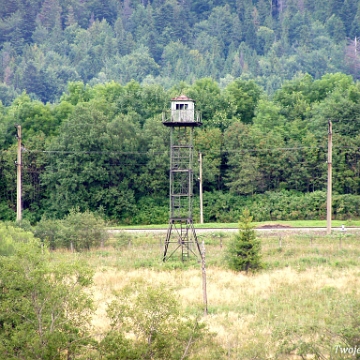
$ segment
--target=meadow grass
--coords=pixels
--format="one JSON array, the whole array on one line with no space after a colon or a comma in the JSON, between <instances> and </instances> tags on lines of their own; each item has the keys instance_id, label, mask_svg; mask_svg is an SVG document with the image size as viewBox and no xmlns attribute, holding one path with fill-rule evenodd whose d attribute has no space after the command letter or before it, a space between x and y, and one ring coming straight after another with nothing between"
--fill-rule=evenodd
<instances>
[{"instance_id":1,"label":"meadow grass","mask_svg":"<svg viewBox=\"0 0 360 360\"><path fill-rule=\"evenodd\" d=\"M247 274L234 272L227 269L224 259L226 246L232 234L220 231L203 235L198 239L206 244L208 316L201 318L215 334L215 339L223 349L224 359L347 359L335 350L336 345L345 343L343 330L352 327L357 315L354 311L354 305L359 303L360 250L358 233L336 234L329 236L318 234L273 233L260 235L262 244L262 256L264 267L260 272ZM96 306L93 322L94 330L99 336L108 329L109 321L106 316L106 305L115 297L113 293L139 281L148 285L164 283L175 292L185 312L195 316L203 313L202 286L202 274L198 260L194 257L184 262L180 261L180 256L176 252L166 263L162 262L164 235L136 235L122 234L116 238L111 239L105 248L76 254L63 251L54 254L58 261L71 261L74 256L90 265L95 273L92 291Z\"/></svg>"}]
</instances>

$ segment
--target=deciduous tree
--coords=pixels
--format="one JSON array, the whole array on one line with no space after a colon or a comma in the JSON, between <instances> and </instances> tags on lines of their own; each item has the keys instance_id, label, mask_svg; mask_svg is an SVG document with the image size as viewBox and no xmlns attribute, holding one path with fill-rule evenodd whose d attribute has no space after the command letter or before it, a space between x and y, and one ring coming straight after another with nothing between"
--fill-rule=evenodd
<instances>
[{"instance_id":1,"label":"deciduous tree","mask_svg":"<svg viewBox=\"0 0 360 360\"><path fill-rule=\"evenodd\" d=\"M29 359L60 359L64 356L72 358L85 353L84 349L91 343L91 338L89 333L90 317L92 302L89 294L84 291L85 287L91 284L92 274L88 269L76 262L69 264L52 263L46 249L41 250L41 242L33 238L32 234L28 234L18 228L14 234L14 230L9 228L7 236L11 238L13 250L6 256L2 256L0 264L1 279L0 288L0 349L2 356L8 359L24 358ZM0 231L5 230L0 224Z\"/></svg>"}]
</instances>

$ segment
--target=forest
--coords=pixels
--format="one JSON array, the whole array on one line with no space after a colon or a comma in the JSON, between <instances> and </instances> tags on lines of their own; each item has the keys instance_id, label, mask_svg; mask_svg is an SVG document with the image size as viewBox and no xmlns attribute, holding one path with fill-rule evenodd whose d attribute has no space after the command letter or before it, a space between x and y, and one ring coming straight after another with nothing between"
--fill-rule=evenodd
<instances>
[{"instance_id":1,"label":"forest","mask_svg":"<svg viewBox=\"0 0 360 360\"><path fill-rule=\"evenodd\" d=\"M169 108L169 100L181 92L196 100L197 109L201 112L203 125L195 131L195 150L203 153L203 166L205 221L236 221L243 208L248 206L256 220L303 219L320 219L326 216L327 154L328 120L333 121L333 211L336 218L343 219L359 216L360 187L358 162L360 145L360 85L350 75L335 73L316 79L307 74L286 82L270 97L252 80L236 79L223 89L211 78L198 79L192 85L182 82L168 91L156 84L142 85L133 80L125 85L113 82L91 86L80 82L71 82L59 102L45 104L23 92L8 106L1 107L0 156L0 217L5 220L13 220L16 212L16 156L17 144L15 124L22 124L23 215L33 224L43 218L64 218L73 207L83 211L99 212L107 219L126 224L166 223L168 218L169 130L162 123L162 112ZM194 217L198 218L198 183L195 182ZM198 164L195 160L194 176L198 175Z\"/></svg>"},{"instance_id":2,"label":"forest","mask_svg":"<svg viewBox=\"0 0 360 360\"><path fill-rule=\"evenodd\" d=\"M68 0L10 0L0 10L0 220L14 220L16 212L16 124L22 125L23 216L33 224L44 218L62 219L73 209L101 213L106 219L125 224L165 223L168 218L169 131L162 124L162 111L169 109L171 97L184 94L195 100L204 125L195 132L195 151L203 154L205 221L236 221L245 206L250 209L256 221L287 219L320 219L326 216L327 149L328 121L333 122L333 216L342 219L360 216L359 175L360 60L357 39L360 34L360 0L309 1L305 0L164 1ZM198 217L198 186L195 182L194 217ZM199 173L195 161L195 179Z\"/></svg>"},{"instance_id":3,"label":"forest","mask_svg":"<svg viewBox=\"0 0 360 360\"><path fill-rule=\"evenodd\" d=\"M124 85L133 80L143 84L158 84L168 89L183 81L192 84L196 79L210 77L224 86L240 76L254 80L269 94L273 94L285 80L289 80L299 73L309 73L315 80L327 73L343 72L359 79L360 60L357 39L360 35L360 1L356 0L182 0L7 0L0 9L0 99L4 105L8 105L25 90L33 98L45 103L58 101L70 82L81 81L92 86L111 81Z\"/></svg>"}]
</instances>

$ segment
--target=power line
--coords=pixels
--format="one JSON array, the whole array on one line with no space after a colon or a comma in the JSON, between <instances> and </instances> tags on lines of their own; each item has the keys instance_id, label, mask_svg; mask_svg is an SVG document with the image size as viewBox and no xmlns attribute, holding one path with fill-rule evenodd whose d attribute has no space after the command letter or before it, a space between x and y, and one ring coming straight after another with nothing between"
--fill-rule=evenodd
<instances>
[{"instance_id":1,"label":"power line","mask_svg":"<svg viewBox=\"0 0 360 360\"><path fill-rule=\"evenodd\" d=\"M146 150L148 151L110 151L80 150L36 150L27 149L23 152L31 153L54 154L108 154L131 155L137 155L144 154L142 155L157 154L168 154L168 150L160 151ZM322 145L318 146L309 146L287 147L265 148L255 148L233 149L216 149L202 150L202 154L217 153L236 153L251 152L255 152L288 151L300 150L323 149L327 149L327 145ZM360 151L360 146L333 146L333 148L342 149L355 149ZM0 150L0 152L5 153L15 153L17 149L10 150Z\"/></svg>"}]
</instances>

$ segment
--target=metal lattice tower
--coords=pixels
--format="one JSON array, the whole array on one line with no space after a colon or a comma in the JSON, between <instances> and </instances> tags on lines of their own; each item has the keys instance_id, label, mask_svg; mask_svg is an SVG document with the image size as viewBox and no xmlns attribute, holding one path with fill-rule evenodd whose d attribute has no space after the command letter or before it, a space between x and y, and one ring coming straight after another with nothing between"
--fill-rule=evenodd
<instances>
[{"instance_id":1,"label":"metal lattice tower","mask_svg":"<svg viewBox=\"0 0 360 360\"><path fill-rule=\"evenodd\" d=\"M171 109L170 114L163 114L163 125L170 127L170 213L169 226L165 242L163 261L165 261L180 248L182 260L188 257L191 253L197 256L197 251L201 256L201 251L193 224L192 204L193 194L193 133L194 127L201 126L199 114L195 116L194 101L183 95L171 100Z\"/></svg>"}]
</instances>

